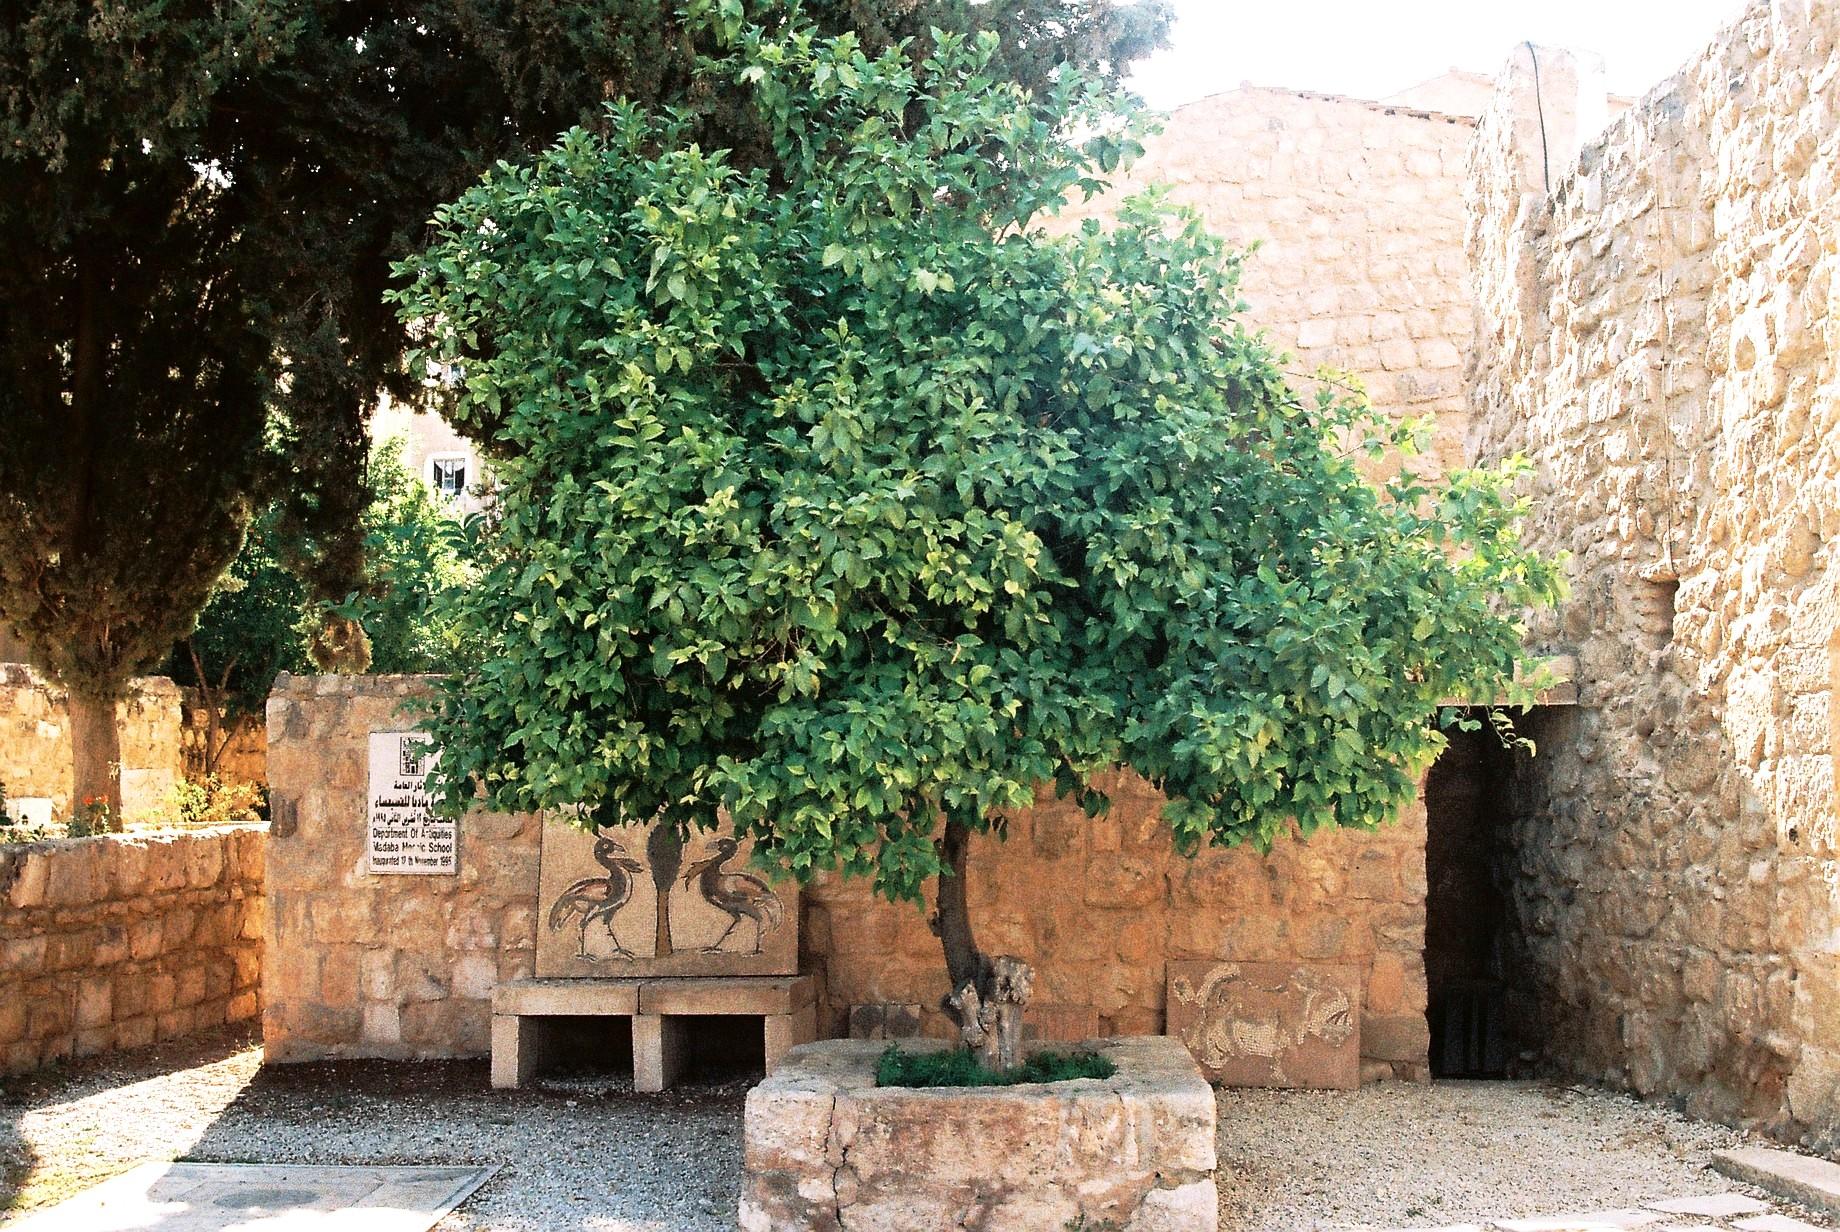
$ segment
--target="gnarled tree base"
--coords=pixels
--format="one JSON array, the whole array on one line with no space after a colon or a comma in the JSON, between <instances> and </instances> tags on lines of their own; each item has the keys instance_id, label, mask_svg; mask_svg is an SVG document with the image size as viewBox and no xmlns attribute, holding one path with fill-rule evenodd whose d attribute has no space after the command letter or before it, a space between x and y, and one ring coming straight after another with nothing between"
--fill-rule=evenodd
<instances>
[{"instance_id":1,"label":"gnarled tree base","mask_svg":"<svg viewBox=\"0 0 1840 1232\"><path fill-rule=\"evenodd\" d=\"M941 862L950 873L939 877L934 928L940 937L954 991L942 1004L958 1025L962 1044L977 1053L981 1064L996 1071L1020 1064L1024 1008L1032 993L1033 969L1018 957L1003 955L991 957L978 950L969 919L967 873L970 832L963 824L949 820L938 846Z\"/></svg>"},{"instance_id":2,"label":"gnarled tree base","mask_svg":"<svg viewBox=\"0 0 1840 1232\"><path fill-rule=\"evenodd\" d=\"M961 1042L978 1055L979 1062L990 1070L1005 1070L1020 1064L1024 1008L1032 993L1033 969L1017 957L1001 955L984 960L988 970L982 989L970 981L946 999L946 1007L959 1025Z\"/></svg>"}]
</instances>

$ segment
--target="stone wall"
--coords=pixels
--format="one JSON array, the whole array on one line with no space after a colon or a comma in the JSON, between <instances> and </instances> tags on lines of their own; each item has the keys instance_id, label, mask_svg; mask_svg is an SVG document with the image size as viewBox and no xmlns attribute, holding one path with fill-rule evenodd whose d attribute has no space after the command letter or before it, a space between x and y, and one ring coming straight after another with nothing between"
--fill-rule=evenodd
<instances>
[{"instance_id":1,"label":"stone wall","mask_svg":"<svg viewBox=\"0 0 1840 1232\"><path fill-rule=\"evenodd\" d=\"M427 677L294 677L282 676L268 703L268 767L270 778L269 962L265 978L264 1035L268 1060L287 1061L336 1056L419 1058L485 1054L489 1050L492 988L500 981L533 975L540 833L537 818L476 813L460 822L459 875L372 875L366 871L367 733L411 729L413 699L427 696Z\"/></svg>"},{"instance_id":2,"label":"stone wall","mask_svg":"<svg viewBox=\"0 0 1840 1232\"><path fill-rule=\"evenodd\" d=\"M72 774L70 730L63 690L25 664L0 662L0 779L8 797L49 797L56 817L68 816L71 808ZM122 762L121 786L124 816L131 820L159 810L182 777L180 689L165 677L146 677L132 681L128 697L118 705Z\"/></svg>"},{"instance_id":3,"label":"stone wall","mask_svg":"<svg viewBox=\"0 0 1840 1232\"><path fill-rule=\"evenodd\" d=\"M263 944L264 837L262 826L246 825L158 835L113 835L0 847L0 1072L24 1072L68 1057L141 1046L227 1023L252 1019L258 1014Z\"/></svg>"},{"instance_id":4,"label":"stone wall","mask_svg":"<svg viewBox=\"0 0 1840 1232\"><path fill-rule=\"evenodd\" d=\"M1840 666L1840 302L1834 276L1840 265L1840 8L1810 0L1757 1L1695 64L1649 93L1599 137L1589 131L1598 106L1590 63L1542 49L1539 82L1525 53L1510 66L1477 134L1468 232L1481 339L1472 375L1479 456L1530 455L1537 543L1572 553L1573 599L1535 632L1547 646L1577 647L1580 709L1542 722L1541 757L1517 771L1513 888L1523 966L1548 1061L1577 1074L1683 1099L1695 1114L1750 1122L1827 1149L1840 1144L1840 938L1833 762L1840 745L1830 699Z\"/></svg>"},{"instance_id":5,"label":"stone wall","mask_svg":"<svg viewBox=\"0 0 1840 1232\"><path fill-rule=\"evenodd\" d=\"M979 943L987 952L1020 954L1036 967L1035 998L1027 1014L1031 1033L1058 1040L1164 1031L1168 964L1188 959L1351 963L1365 970L1361 1046L1364 1078L1423 1077L1428 1045L1424 972L1425 812L1415 803L1397 822L1375 833L1321 832L1308 841L1282 839L1265 858L1251 848L1209 849L1189 861L1175 854L1159 818L1160 797L1138 778L1117 774L1106 785L1114 800L1108 816L1089 820L1079 808L1045 790L1034 809L1012 821L1007 841L982 838L973 847L969 894ZM902 1006L917 1017L924 1034L947 1036L952 1028L937 1004L948 991L939 942L919 908L875 901L862 881L833 879L807 890L803 938L807 969L824 972L834 1034L863 1033L845 1018L851 1006Z\"/></svg>"},{"instance_id":6,"label":"stone wall","mask_svg":"<svg viewBox=\"0 0 1840 1232\"><path fill-rule=\"evenodd\" d=\"M224 783L267 783L265 715L238 713L223 722L216 734L218 753L216 773ZM197 698L196 690L185 689L181 734L183 763L187 777L197 781L205 776L206 743L210 728L210 712Z\"/></svg>"},{"instance_id":7,"label":"stone wall","mask_svg":"<svg viewBox=\"0 0 1840 1232\"><path fill-rule=\"evenodd\" d=\"M1175 856L1157 819L1158 799L1140 780L1118 777L1111 814L1094 822L1066 803L1048 800L1015 821L1003 850L983 842L974 852L973 907L986 949L1023 955L1039 967L1030 1030L1049 1039L1163 1031L1167 963L1185 959L1330 961L1357 964L1365 973L1365 1075L1424 1077L1427 1044L1423 966L1424 820L1420 807L1378 834L1333 833L1280 842L1267 859L1248 849L1210 851L1189 862ZM269 763L273 822L265 1038L274 1061L341 1056L423 1057L480 1054L488 1048L491 989L500 980L528 977L533 968L540 840L537 818L478 813L461 820L459 876L372 876L364 866L367 734L412 726L401 708L428 689L425 677L282 678L269 704ZM920 909L871 901L863 882L828 880L803 895L802 966L824 976L819 1034L874 1034L894 1030L946 1033L944 959Z\"/></svg>"},{"instance_id":8,"label":"stone wall","mask_svg":"<svg viewBox=\"0 0 1840 1232\"><path fill-rule=\"evenodd\" d=\"M1344 97L1247 87L1178 108L1112 192L1071 208L1057 226L1112 213L1120 196L1154 183L1169 185L1172 200L1197 209L1210 229L1240 247L1259 245L1246 265L1242 287L1249 322L1297 356L1296 374L1307 377L1321 365L1356 374L1378 408L1396 416L1425 416L1435 421L1434 458L1445 467L1461 464L1468 420L1464 371L1474 330L1463 245L1463 170L1474 123L1468 118Z\"/></svg>"}]
</instances>

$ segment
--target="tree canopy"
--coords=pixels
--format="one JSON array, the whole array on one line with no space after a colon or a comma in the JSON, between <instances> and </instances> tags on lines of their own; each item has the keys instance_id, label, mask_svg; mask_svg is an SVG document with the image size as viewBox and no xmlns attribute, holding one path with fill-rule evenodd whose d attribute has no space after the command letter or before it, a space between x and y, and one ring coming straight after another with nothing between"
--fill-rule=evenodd
<instances>
[{"instance_id":1,"label":"tree canopy","mask_svg":"<svg viewBox=\"0 0 1840 1232\"><path fill-rule=\"evenodd\" d=\"M706 136L766 155L738 89L713 89L692 73L706 21L738 22L755 6L742 0L689 0L682 11L656 0L464 0L460 2L0 0L0 373L0 618L73 693L78 794L116 798L111 700L132 673L152 667L191 626L258 509L279 501L278 540L314 595L336 599L360 585L366 419L382 386L401 391L402 328L382 304L392 260L412 250L428 214L500 158L526 156L618 94L647 107L678 106ZM995 28L1005 49L993 70L1035 79L1069 56L1113 70L1158 37L1167 18L1158 0L848 0L818 0L810 11L826 24L884 42L931 18Z\"/></svg>"},{"instance_id":2,"label":"tree canopy","mask_svg":"<svg viewBox=\"0 0 1840 1232\"><path fill-rule=\"evenodd\" d=\"M427 330L422 358L459 374L450 414L463 428L488 422L506 447L480 584L458 595L460 622L490 644L482 665L449 679L431 723L447 807L541 808L586 802L594 812L713 827L722 808L767 862L802 878L830 868L870 876L883 895L914 899L940 873L941 921L954 988L990 975L963 919L964 836L1000 825L1050 781L1100 810L1091 775L1127 765L1161 789L1174 843L1271 841L1288 827L1374 826L1393 814L1440 745L1440 701L1520 696L1521 610L1556 593L1555 569L1521 548L1506 473L1470 470L1440 481L1364 479L1361 463L1416 441L1333 388L1305 397L1286 382L1284 356L1240 319L1239 256L1157 194L1129 201L1111 226L1052 236L1044 226L1067 195L1094 191L1134 140L1110 95L1073 72L1028 92L994 72L995 39L941 34L920 64L798 25L742 32L709 74L751 86L775 144L773 177L696 143L690 126L617 105L604 131L576 128L531 163L501 166L437 215L436 242L410 265L401 313Z\"/></svg>"},{"instance_id":3,"label":"tree canopy","mask_svg":"<svg viewBox=\"0 0 1840 1232\"><path fill-rule=\"evenodd\" d=\"M419 673L452 671L474 661L477 649L465 645L445 612L435 610L435 597L441 590L468 585L473 572L465 556L466 530L457 519L436 505L424 483L401 462L402 441L393 439L377 444L367 464L366 487L374 496L361 517L368 567L366 584L334 605L340 614L357 622L367 637L373 671ZM179 683L210 692L226 716L260 712L278 673L311 671L311 642L319 627L321 607L281 562L286 553L279 550L281 509L272 506L256 518L242 550L215 587L195 629L169 656L163 671Z\"/></svg>"}]
</instances>

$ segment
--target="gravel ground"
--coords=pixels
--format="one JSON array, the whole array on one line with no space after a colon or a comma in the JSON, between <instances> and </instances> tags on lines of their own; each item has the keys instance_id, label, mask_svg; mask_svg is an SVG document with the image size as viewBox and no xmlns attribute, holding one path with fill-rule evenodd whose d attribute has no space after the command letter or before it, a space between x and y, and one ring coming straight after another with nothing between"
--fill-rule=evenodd
<instances>
[{"instance_id":1,"label":"gravel ground","mask_svg":"<svg viewBox=\"0 0 1840 1232\"><path fill-rule=\"evenodd\" d=\"M1484 1222L1489 1218L1571 1214L1639 1205L1650 1200L1727 1192L1769 1197L1710 1170L1711 1154L1747 1141L1736 1131L1682 1117L1662 1107L1601 1090L1522 1082L1442 1082L1427 1086L1385 1084L1351 1092L1221 1091L1219 1143L1222 1232L1315 1232L1319 1229L1391 1229ZM1808 1213L1777 1203L1784 1212L1822 1224Z\"/></svg>"},{"instance_id":2,"label":"gravel ground","mask_svg":"<svg viewBox=\"0 0 1840 1232\"><path fill-rule=\"evenodd\" d=\"M502 1169L480 1192L438 1225L438 1232L697 1232L731 1228L738 1187L740 1118L747 1081L709 1076L661 1096L634 1095L627 1080L594 1076L552 1081L536 1091L493 1092L483 1063L340 1063L260 1069L260 1051L246 1035L221 1035L57 1071L0 1088L0 1213L41 1207L146 1159L176 1157L225 1162L498 1164ZM1743 1190L1706 1167L1712 1152L1741 1142L1741 1135L1614 1094L1529 1083L1442 1083L1429 1087L1390 1085L1336 1093L1229 1091L1220 1093L1222 1232L1295 1232L1436 1226L1503 1216L1588 1211L1666 1197Z\"/></svg>"},{"instance_id":3,"label":"gravel ground","mask_svg":"<svg viewBox=\"0 0 1840 1232\"><path fill-rule=\"evenodd\" d=\"M629 1080L587 1077L554 1081L535 1091L494 1092L484 1062L421 1063L348 1062L260 1068L260 1049L245 1037L217 1037L55 1073L0 1095L0 1158L23 1191L0 1185L0 1210L43 1206L149 1158L301 1164L499 1164L501 1170L465 1204L438 1224L436 1232L680 1232L731 1229L739 1189L739 1128L747 1081L700 1081L660 1095L634 1095Z\"/></svg>"}]
</instances>

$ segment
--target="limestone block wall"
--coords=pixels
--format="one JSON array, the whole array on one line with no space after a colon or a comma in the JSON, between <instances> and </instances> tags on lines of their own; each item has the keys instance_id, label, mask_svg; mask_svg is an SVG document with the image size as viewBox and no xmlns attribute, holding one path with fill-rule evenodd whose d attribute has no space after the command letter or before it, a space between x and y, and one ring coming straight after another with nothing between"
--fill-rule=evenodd
<instances>
[{"instance_id":1,"label":"limestone block wall","mask_svg":"<svg viewBox=\"0 0 1840 1232\"><path fill-rule=\"evenodd\" d=\"M1117 776L1112 813L1097 821L1050 797L1014 822L1003 850L985 842L974 852L973 901L984 947L1027 957L1040 971L1029 1027L1048 1039L1163 1031L1167 963L1178 958L1356 962L1367 972L1363 1044L1367 1077L1424 1077L1427 1051L1424 971L1424 815L1417 806L1384 831L1281 841L1268 859L1246 849L1208 852L1189 862L1174 855L1158 818L1158 797L1139 779ZM412 726L412 706L430 685L421 677L283 677L268 705L271 802L270 921L264 1025L268 1056L275 1061L342 1056L427 1057L482 1054L489 1046L489 998L496 982L533 972L540 842L538 819L479 813L461 819L459 876L369 875L364 864L367 734ZM864 883L831 879L804 894L801 967L823 976L820 1033L849 1034L853 1007L883 1016L894 1005L904 1026L943 1035L947 1023L935 1007L946 991L943 956L919 908L872 901Z\"/></svg>"},{"instance_id":2,"label":"limestone block wall","mask_svg":"<svg viewBox=\"0 0 1840 1232\"><path fill-rule=\"evenodd\" d=\"M1428 1046L1424 965L1425 814L1416 802L1394 823L1376 832L1322 832L1307 841L1286 837L1264 858L1251 848L1209 849L1191 860L1175 855L1159 816L1161 797L1136 776L1118 774L1105 783L1114 803L1105 818L1093 819L1046 789L1033 809L1012 821L1006 841L981 838L971 852L970 897L979 943L987 952L1019 954L1037 968L1026 1029L1045 1038L1073 1039L1120 1034L1157 1034L1165 1030L1167 965L1183 959L1354 963L1366 972L1362 1011L1363 1078L1425 1078ZM830 1034L847 1034L851 1006L892 1004L913 1007L926 1034L948 1036L952 1026L937 1004L948 991L940 945L920 908L876 901L861 881L833 879L807 890L803 938L807 969L823 971L831 1011Z\"/></svg>"},{"instance_id":3,"label":"limestone block wall","mask_svg":"<svg viewBox=\"0 0 1840 1232\"><path fill-rule=\"evenodd\" d=\"M72 1056L138 1047L258 1015L263 944L265 835L260 825L235 825L180 833L100 836L0 847L0 1072L23 1072Z\"/></svg>"},{"instance_id":4,"label":"limestone block wall","mask_svg":"<svg viewBox=\"0 0 1840 1232\"><path fill-rule=\"evenodd\" d=\"M1582 1075L1683 1098L1695 1114L1752 1122L1821 1147L1840 1145L1840 853L1836 853L1833 690L1840 666L1840 302L1834 277L1840 262L1840 8L1807 0L1759 0L1688 69L1657 87L1595 139L1588 131L1590 65L1542 50L1540 85L1525 55L1511 64L1475 141L1468 228L1480 338L1472 374L1478 456L1530 455L1537 543L1572 553L1573 599L1535 632L1546 645L1576 647L1580 708L1539 730L1543 755L1519 770L1513 890L1534 1014L1551 1062ZM1581 139L1582 152L1545 182L1539 151Z\"/></svg>"},{"instance_id":5,"label":"limestone block wall","mask_svg":"<svg viewBox=\"0 0 1840 1232\"><path fill-rule=\"evenodd\" d=\"M1240 247L1259 245L1245 267L1242 286L1248 321L1296 356L1300 379L1323 365L1357 375L1378 408L1396 416L1432 417L1436 425L1433 459L1446 468L1462 463L1468 411L1464 370L1471 348L1473 323L1463 246L1465 161L1474 121L1394 104L1286 90L1245 87L1178 108L1111 193L1069 207L1056 227L1112 214L1120 197L1156 183L1168 186L1172 200L1199 210L1209 229Z\"/></svg>"},{"instance_id":6,"label":"limestone block wall","mask_svg":"<svg viewBox=\"0 0 1840 1232\"><path fill-rule=\"evenodd\" d=\"M372 875L365 870L368 733L412 729L416 720L413 706L431 687L426 677L292 677L282 676L268 703L268 768L270 779L269 961L265 975L264 1038L269 1061L290 1061L342 1056L421 1058L485 1054L489 1049L491 992L499 980L528 977L533 973L538 879L539 827L536 817L475 813L459 825L459 875Z\"/></svg>"},{"instance_id":7,"label":"limestone block wall","mask_svg":"<svg viewBox=\"0 0 1840 1232\"><path fill-rule=\"evenodd\" d=\"M71 806L72 776L70 728L63 690L23 663L0 662L0 781L9 797L50 797L55 816L68 816ZM128 696L118 706L122 762L121 784L124 816L132 820L161 808L182 775L180 689L165 677L145 677L133 681Z\"/></svg>"},{"instance_id":8,"label":"limestone block wall","mask_svg":"<svg viewBox=\"0 0 1840 1232\"><path fill-rule=\"evenodd\" d=\"M221 725L215 738L220 749L216 771L222 782L247 782L266 783L266 724L264 714L234 714ZM181 732L183 760L187 776L196 779L203 778L206 756L205 746L210 729L210 711L198 700L195 690L185 689Z\"/></svg>"}]
</instances>

